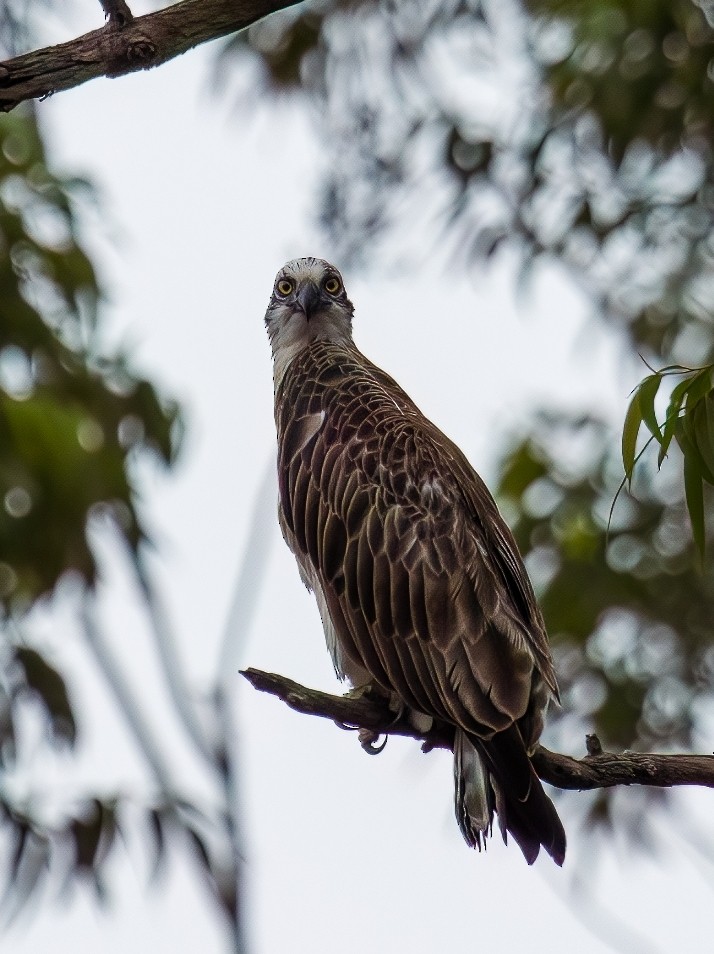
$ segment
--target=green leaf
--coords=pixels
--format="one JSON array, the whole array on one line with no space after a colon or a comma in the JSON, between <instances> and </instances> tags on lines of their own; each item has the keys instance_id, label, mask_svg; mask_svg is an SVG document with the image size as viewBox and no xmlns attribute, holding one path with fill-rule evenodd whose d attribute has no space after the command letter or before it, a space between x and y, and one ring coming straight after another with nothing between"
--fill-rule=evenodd
<instances>
[{"instance_id":1,"label":"green leaf","mask_svg":"<svg viewBox=\"0 0 714 954\"><path fill-rule=\"evenodd\" d=\"M710 388L711 382L712 367L708 366L682 380L672 391L666 414L665 423L660 441L660 450L658 456L658 466L661 466L677 428L679 422L690 415L699 402ZM698 450L697 442L690 436L694 449ZM686 401L686 413L682 416L682 412ZM691 427L687 423L687 431ZM680 371L686 370L681 367Z\"/></svg>"},{"instance_id":2,"label":"green leaf","mask_svg":"<svg viewBox=\"0 0 714 954\"><path fill-rule=\"evenodd\" d=\"M693 409L696 404L711 390L712 366L707 366L696 373L690 380L686 395L686 401L687 409Z\"/></svg>"},{"instance_id":3,"label":"green leaf","mask_svg":"<svg viewBox=\"0 0 714 954\"><path fill-rule=\"evenodd\" d=\"M706 408L706 413L708 425L708 438L710 446L714 449L714 390L710 391L705 400Z\"/></svg>"},{"instance_id":4,"label":"green leaf","mask_svg":"<svg viewBox=\"0 0 714 954\"><path fill-rule=\"evenodd\" d=\"M636 391L629 405L625 418L622 435L622 456L623 464L628 481L631 483L633 469L635 463L637 438L642 421L642 417L639 396L639 391Z\"/></svg>"},{"instance_id":5,"label":"green leaf","mask_svg":"<svg viewBox=\"0 0 714 954\"><path fill-rule=\"evenodd\" d=\"M663 429L658 456L658 467L661 467L674 435L679 417L676 412L666 418L665 424Z\"/></svg>"},{"instance_id":6,"label":"green leaf","mask_svg":"<svg viewBox=\"0 0 714 954\"><path fill-rule=\"evenodd\" d=\"M657 421L654 405L655 399L663 379L660 373L649 376L643 380L638 388L637 395L639 399L640 412L642 419L655 439L661 444L662 438L661 430Z\"/></svg>"},{"instance_id":7,"label":"green leaf","mask_svg":"<svg viewBox=\"0 0 714 954\"><path fill-rule=\"evenodd\" d=\"M703 484L701 472L691 454L685 454L684 463L684 478L686 501L692 528L693 537L702 561L705 555L705 531L703 493Z\"/></svg>"},{"instance_id":8,"label":"green leaf","mask_svg":"<svg viewBox=\"0 0 714 954\"><path fill-rule=\"evenodd\" d=\"M671 416L677 417L681 410L684 399L688 390L691 385L691 378L686 378L673 388L671 395L666 415L667 419Z\"/></svg>"},{"instance_id":9,"label":"green leaf","mask_svg":"<svg viewBox=\"0 0 714 954\"><path fill-rule=\"evenodd\" d=\"M714 485L714 473L710 468L705 458L701 454L697 432L696 422L701 401L691 409L687 409L684 415L680 420L684 441L684 445L680 442L685 457L689 456L696 465L702 479ZM708 443L708 433L704 439Z\"/></svg>"},{"instance_id":10,"label":"green leaf","mask_svg":"<svg viewBox=\"0 0 714 954\"><path fill-rule=\"evenodd\" d=\"M709 483L714 483L714 393L710 392L706 397L697 403L692 414L693 426L692 435L701 458L706 468L705 477Z\"/></svg>"}]
</instances>

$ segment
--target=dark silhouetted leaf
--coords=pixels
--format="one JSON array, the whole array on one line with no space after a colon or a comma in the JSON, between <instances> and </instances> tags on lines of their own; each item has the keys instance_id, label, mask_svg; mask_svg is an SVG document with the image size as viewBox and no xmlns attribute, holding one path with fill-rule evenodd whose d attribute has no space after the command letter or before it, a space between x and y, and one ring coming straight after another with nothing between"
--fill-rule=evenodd
<instances>
[{"instance_id":1,"label":"dark silhouetted leaf","mask_svg":"<svg viewBox=\"0 0 714 954\"><path fill-rule=\"evenodd\" d=\"M698 401L692 412L692 430L691 435L695 443L701 459L706 469L704 473L709 484L714 482L714 391L710 393Z\"/></svg>"},{"instance_id":2,"label":"dark silhouetted leaf","mask_svg":"<svg viewBox=\"0 0 714 954\"><path fill-rule=\"evenodd\" d=\"M165 813L164 809L151 807L147 812L147 821L153 844L153 855L151 867L151 880L157 880L162 873L165 867L166 851L166 839L164 831L164 826L166 822Z\"/></svg>"},{"instance_id":3,"label":"dark silhouetted leaf","mask_svg":"<svg viewBox=\"0 0 714 954\"><path fill-rule=\"evenodd\" d=\"M684 463L684 479L687 507L691 522L693 538L702 559L705 555L706 540L704 518L703 487L702 473L691 453L685 454Z\"/></svg>"},{"instance_id":4,"label":"dark silhouetted leaf","mask_svg":"<svg viewBox=\"0 0 714 954\"><path fill-rule=\"evenodd\" d=\"M82 815L74 819L71 825L71 833L74 844L74 865L77 870L87 872L93 870L103 830L103 805L97 800L92 800L86 807Z\"/></svg>"},{"instance_id":5,"label":"dark silhouetted leaf","mask_svg":"<svg viewBox=\"0 0 714 954\"><path fill-rule=\"evenodd\" d=\"M185 825L185 830L191 844L203 868L213 882L213 873L210 855L204 839L194 828L189 825Z\"/></svg>"},{"instance_id":6,"label":"dark silhouetted leaf","mask_svg":"<svg viewBox=\"0 0 714 954\"><path fill-rule=\"evenodd\" d=\"M54 737L73 745L76 738L76 725L64 680L57 670L48 663L37 651L24 647L17 647L14 653L15 660L22 669L27 686L42 702L47 712Z\"/></svg>"}]
</instances>

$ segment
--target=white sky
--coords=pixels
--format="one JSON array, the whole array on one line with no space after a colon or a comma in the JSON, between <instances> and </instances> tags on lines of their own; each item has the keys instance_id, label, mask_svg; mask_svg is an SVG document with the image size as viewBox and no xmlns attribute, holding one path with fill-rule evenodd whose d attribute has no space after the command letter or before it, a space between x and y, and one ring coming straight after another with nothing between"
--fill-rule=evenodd
<instances>
[{"instance_id":1,"label":"white sky","mask_svg":"<svg viewBox=\"0 0 714 954\"><path fill-rule=\"evenodd\" d=\"M270 356L262 319L276 269L290 256L310 254L332 258L312 225L319 143L303 116L259 109L255 121L212 95L206 78L213 51L204 48L147 74L89 84L38 106L58 157L70 172L85 172L103 188L104 210L87 235L100 254L111 297L106 316L110 341L133 341L140 364L186 405L189 430L182 461L170 479L145 468L144 497L159 549L155 563L192 685L199 695L212 677L258 488L274 445ZM561 872L545 857L530 870L517 850L493 839L485 856L467 850L453 822L451 764L446 752L422 756L416 743L392 739L380 758L366 758L354 737L324 722L294 714L273 698L259 695L235 677L239 701L250 937L252 954L357 952L511 951L595 954L611 949L582 923L597 922L602 938L613 929L625 951L699 951L709 922L711 868L703 870L691 851L665 848L651 860L631 858L619 843L607 842L596 860L575 821L586 796L572 793L559 802L569 834L569 856ZM364 275L344 275L356 309L355 336L362 349L395 377L487 476L494 466L491 450L527 407L551 398L620 415L638 371L620 366L615 347L596 330L584 331L584 309L577 295L557 275L546 275L529 298L517 308L506 268L467 282L428 271L377 282ZM176 856L166 885L147 890L145 861L136 837L128 854L120 847L111 886L112 909L98 913L88 891L44 908L0 939L0 949L22 954L41 952L225 952L226 938L186 854ZM269 567L239 663L284 673L309 685L336 690L316 608L301 583L271 515L272 546ZM62 793L95 781L130 792L146 791L145 773L65 611L38 624L81 683L80 705L92 708L77 769L67 757L40 767ZM103 601L108 632L183 778L198 792L211 792L189 750L165 717L166 702L128 582L111 550L104 547L108 578ZM570 892L577 876L593 893ZM704 798L681 799L685 815Z\"/></svg>"}]
</instances>

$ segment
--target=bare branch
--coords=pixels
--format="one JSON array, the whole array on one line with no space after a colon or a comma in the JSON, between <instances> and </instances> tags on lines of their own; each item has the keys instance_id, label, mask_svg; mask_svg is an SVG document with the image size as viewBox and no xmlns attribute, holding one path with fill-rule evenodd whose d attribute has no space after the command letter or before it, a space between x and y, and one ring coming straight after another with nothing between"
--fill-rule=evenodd
<instances>
[{"instance_id":1,"label":"bare branch","mask_svg":"<svg viewBox=\"0 0 714 954\"><path fill-rule=\"evenodd\" d=\"M104 27L63 44L34 51L0 63L0 111L9 111L25 100L46 97L56 92L69 89L101 76L116 77L135 71L158 66L198 45L230 34L246 27L269 14L296 4L299 0L187 0L151 14L127 20L124 11L127 5L111 1L102 5L111 14L116 11L123 22L113 19Z\"/></svg>"},{"instance_id":2,"label":"bare branch","mask_svg":"<svg viewBox=\"0 0 714 954\"><path fill-rule=\"evenodd\" d=\"M681 785L693 785L714 788L714 755L666 754L656 754L625 751L620 753L604 752L578 760L549 750L540 745L531 759L540 778L559 788L581 790L635 784L659 787L669 787Z\"/></svg>"},{"instance_id":3,"label":"bare branch","mask_svg":"<svg viewBox=\"0 0 714 954\"><path fill-rule=\"evenodd\" d=\"M532 758L535 769L541 779L559 788L580 790L635 784L662 787L681 785L694 785L714 788L714 755L650 754L635 752L610 753L602 751L596 737L588 736L588 751L592 753L580 760L551 751L539 745ZM275 695L296 711L333 720L341 725L366 729L379 734L412 737L422 742L424 751L437 747L451 749L453 742L453 728L440 723L427 733L420 733L404 719L396 721L385 700L370 694L355 698L336 696L307 688L282 676L252 669L241 672L256 689Z\"/></svg>"}]
</instances>

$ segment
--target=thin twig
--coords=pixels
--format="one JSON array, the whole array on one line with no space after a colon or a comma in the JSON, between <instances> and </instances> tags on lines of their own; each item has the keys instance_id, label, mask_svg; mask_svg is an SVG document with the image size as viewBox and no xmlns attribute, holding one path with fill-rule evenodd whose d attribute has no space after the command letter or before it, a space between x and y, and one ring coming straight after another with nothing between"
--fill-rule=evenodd
<instances>
[{"instance_id":1,"label":"thin twig","mask_svg":"<svg viewBox=\"0 0 714 954\"><path fill-rule=\"evenodd\" d=\"M170 697L179 718L199 754L215 769L217 760L215 749L192 704L192 691L186 679L183 668L178 658L176 641L170 626L166 611L162 604L158 593L144 564L138 559L133 559L132 563L144 599L151 625L151 631Z\"/></svg>"},{"instance_id":2,"label":"thin twig","mask_svg":"<svg viewBox=\"0 0 714 954\"><path fill-rule=\"evenodd\" d=\"M245 645L245 639L250 630L261 589L267 575L267 565L273 541L276 537L276 525L275 516L277 496L275 461L273 455L266 465L252 509L251 523L236 581L233 597L224 629L219 655L217 682L222 683L234 677L238 666L238 658Z\"/></svg>"},{"instance_id":3,"label":"thin twig","mask_svg":"<svg viewBox=\"0 0 714 954\"><path fill-rule=\"evenodd\" d=\"M714 755L657 754L626 751L618 753L604 751L578 759L551 751L539 745L532 757L534 768L541 779L559 788L581 790L634 784L661 787L692 785L714 788ZM425 750L437 747L451 749L453 742L453 727L438 723L427 733L418 732L405 718L394 723L394 715L385 700L370 694L357 698L338 696L310 689L282 676L250 668L241 673L256 689L275 695L296 711L329 719L341 724L368 729L380 734L407 736L421 741ZM596 751L593 740L590 749Z\"/></svg>"},{"instance_id":4,"label":"thin twig","mask_svg":"<svg viewBox=\"0 0 714 954\"><path fill-rule=\"evenodd\" d=\"M125 678L103 635L101 628L96 621L89 604L86 599L81 612L81 617L85 638L105 679L117 701L119 709L123 715L163 794L173 803L175 796L175 790L170 771L163 755L163 750L142 713L142 709L129 683Z\"/></svg>"}]
</instances>

